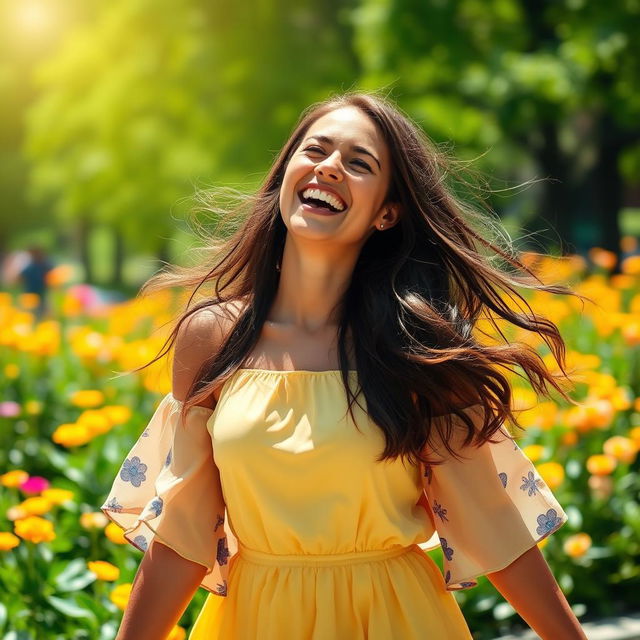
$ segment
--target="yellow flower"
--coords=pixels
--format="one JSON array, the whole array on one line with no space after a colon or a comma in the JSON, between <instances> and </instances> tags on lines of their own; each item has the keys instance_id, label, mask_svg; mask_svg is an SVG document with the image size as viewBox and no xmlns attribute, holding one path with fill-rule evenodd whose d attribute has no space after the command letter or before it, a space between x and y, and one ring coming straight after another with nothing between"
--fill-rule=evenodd
<instances>
[{"instance_id":1,"label":"yellow flower","mask_svg":"<svg viewBox=\"0 0 640 640\"><path fill-rule=\"evenodd\" d=\"M12 470L0 476L0 484L6 487L10 487L14 488L18 487L29 478L29 474L23 470Z\"/></svg>"},{"instance_id":2,"label":"yellow flower","mask_svg":"<svg viewBox=\"0 0 640 640\"><path fill-rule=\"evenodd\" d=\"M27 310L34 309L38 306L40 300L40 296L35 293L23 293L18 296L18 303L22 308Z\"/></svg>"},{"instance_id":3,"label":"yellow flower","mask_svg":"<svg viewBox=\"0 0 640 640\"><path fill-rule=\"evenodd\" d=\"M24 405L25 410L28 415L41 415L43 408L43 403L37 400L27 400Z\"/></svg>"},{"instance_id":4,"label":"yellow flower","mask_svg":"<svg viewBox=\"0 0 640 640\"><path fill-rule=\"evenodd\" d=\"M125 610L129 600L132 588L132 583L124 583L116 586L111 592L109 597L112 603L116 605L119 609L123 611Z\"/></svg>"},{"instance_id":5,"label":"yellow flower","mask_svg":"<svg viewBox=\"0 0 640 640\"><path fill-rule=\"evenodd\" d=\"M586 533L578 533L568 537L565 541L563 545L564 552L570 557L575 558L583 556L588 551L592 544L592 538Z\"/></svg>"},{"instance_id":6,"label":"yellow flower","mask_svg":"<svg viewBox=\"0 0 640 640\"><path fill-rule=\"evenodd\" d=\"M547 462L536 466L537 470L544 481L552 490L560 486L564 480L565 476L564 468L558 462Z\"/></svg>"},{"instance_id":7,"label":"yellow flower","mask_svg":"<svg viewBox=\"0 0 640 640\"><path fill-rule=\"evenodd\" d=\"M186 632L183 628L176 625L172 630L166 640L184 640L186 637Z\"/></svg>"},{"instance_id":8,"label":"yellow flower","mask_svg":"<svg viewBox=\"0 0 640 640\"><path fill-rule=\"evenodd\" d=\"M9 532L0 532L0 551L7 551L12 549L19 545L21 540L13 534Z\"/></svg>"},{"instance_id":9,"label":"yellow flower","mask_svg":"<svg viewBox=\"0 0 640 640\"><path fill-rule=\"evenodd\" d=\"M120 528L116 523L110 522L105 528L105 534L108 539L112 542L116 544L128 544L128 542L124 536L124 530Z\"/></svg>"},{"instance_id":10,"label":"yellow flower","mask_svg":"<svg viewBox=\"0 0 640 640\"><path fill-rule=\"evenodd\" d=\"M101 405L104 401L104 394L98 390L80 390L71 394L70 401L72 405L82 408L93 408Z\"/></svg>"},{"instance_id":11,"label":"yellow flower","mask_svg":"<svg viewBox=\"0 0 640 640\"><path fill-rule=\"evenodd\" d=\"M634 346L640 344L640 321L636 320L630 320L621 327L621 332L624 340L626 344L630 346Z\"/></svg>"},{"instance_id":12,"label":"yellow flower","mask_svg":"<svg viewBox=\"0 0 640 640\"><path fill-rule=\"evenodd\" d=\"M604 442L603 447L604 453L612 456L621 462L629 464L633 463L636 457L638 451L636 445L632 439L622 436L613 436Z\"/></svg>"},{"instance_id":13,"label":"yellow flower","mask_svg":"<svg viewBox=\"0 0 640 640\"><path fill-rule=\"evenodd\" d=\"M110 581L114 581L118 579L120 575L120 569L111 563L104 561L89 561L87 564L89 570L95 574L99 580Z\"/></svg>"},{"instance_id":14,"label":"yellow flower","mask_svg":"<svg viewBox=\"0 0 640 640\"><path fill-rule=\"evenodd\" d=\"M102 411L98 410L86 410L77 418L77 424L84 426L89 429L92 437L108 432L112 428L112 423Z\"/></svg>"},{"instance_id":15,"label":"yellow flower","mask_svg":"<svg viewBox=\"0 0 640 640\"><path fill-rule=\"evenodd\" d=\"M99 528L101 529L108 525L109 521L107 517L104 513L100 511L101 512L88 512L81 514L79 522L81 526L86 529Z\"/></svg>"},{"instance_id":16,"label":"yellow flower","mask_svg":"<svg viewBox=\"0 0 640 640\"><path fill-rule=\"evenodd\" d=\"M587 459L586 464L587 470L592 474L598 476L611 474L615 469L617 465L617 460L613 456L606 454L595 454L597 455L592 455Z\"/></svg>"},{"instance_id":17,"label":"yellow flower","mask_svg":"<svg viewBox=\"0 0 640 640\"><path fill-rule=\"evenodd\" d=\"M91 431L86 425L81 425L74 423L68 423L58 426L52 435L52 440L56 443L66 447L73 447L85 444L94 438Z\"/></svg>"},{"instance_id":18,"label":"yellow flower","mask_svg":"<svg viewBox=\"0 0 640 640\"><path fill-rule=\"evenodd\" d=\"M536 462L542 458L545 454L545 450L544 446L537 444L533 444L522 447L522 451L532 462Z\"/></svg>"},{"instance_id":19,"label":"yellow flower","mask_svg":"<svg viewBox=\"0 0 640 640\"><path fill-rule=\"evenodd\" d=\"M640 426L636 426L638 427L633 427L629 432L629 436L634 443L637 449L640 450Z\"/></svg>"},{"instance_id":20,"label":"yellow flower","mask_svg":"<svg viewBox=\"0 0 640 640\"><path fill-rule=\"evenodd\" d=\"M19 366L14 363L10 363L4 366L4 374L6 378L12 380L18 378L19 374L20 374L20 370Z\"/></svg>"},{"instance_id":21,"label":"yellow flower","mask_svg":"<svg viewBox=\"0 0 640 640\"><path fill-rule=\"evenodd\" d=\"M36 496L25 499L25 500L18 506L24 510L26 514L36 516L43 515L51 510L52 504L47 498Z\"/></svg>"},{"instance_id":22,"label":"yellow flower","mask_svg":"<svg viewBox=\"0 0 640 640\"><path fill-rule=\"evenodd\" d=\"M73 500L74 494L72 491L58 488L50 488L42 491L41 495L52 503L58 505L65 503L65 502Z\"/></svg>"},{"instance_id":23,"label":"yellow flower","mask_svg":"<svg viewBox=\"0 0 640 640\"><path fill-rule=\"evenodd\" d=\"M74 269L73 265L61 264L48 271L46 275L46 281L49 287L58 287L66 283L70 282L73 276Z\"/></svg>"},{"instance_id":24,"label":"yellow flower","mask_svg":"<svg viewBox=\"0 0 640 640\"><path fill-rule=\"evenodd\" d=\"M18 520L14 523L14 530L17 535L24 539L35 543L48 542L56 538L56 534L53 530L53 522L37 516L29 516L25 518Z\"/></svg>"},{"instance_id":25,"label":"yellow flower","mask_svg":"<svg viewBox=\"0 0 640 640\"><path fill-rule=\"evenodd\" d=\"M625 259L621 264L621 269L624 274L633 275L640 275L640 256L636 255L637 256L631 256Z\"/></svg>"},{"instance_id":26,"label":"yellow flower","mask_svg":"<svg viewBox=\"0 0 640 640\"><path fill-rule=\"evenodd\" d=\"M550 536L548 536L544 538L537 543L538 548L542 549L548 543Z\"/></svg>"},{"instance_id":27,"label":"yellow flower","mask_svg":"<svg viewBox=\"0 0 640 640\"><path fill-rule=\"evenodd\" d=\"M108 405L103 407L101 411L113 425L124 424L130 420L132 413L131 409L129 407L122 405Z\"/></svg>"}]
</instances>

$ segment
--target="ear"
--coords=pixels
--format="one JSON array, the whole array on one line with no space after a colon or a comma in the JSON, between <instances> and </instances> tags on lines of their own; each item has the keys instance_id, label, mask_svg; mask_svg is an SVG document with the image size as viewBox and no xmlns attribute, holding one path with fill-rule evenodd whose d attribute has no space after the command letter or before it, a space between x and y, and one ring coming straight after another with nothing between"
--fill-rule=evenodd
<instances>
[{"instance_id":1,"label":"ear","mask_svg":"<svg viewBox=\"0 0 640 640\"><path fill-rule=\"evenodd\" d=\"M401 208L399 203L391 203L384 206L382 215L376 220L376 225L379 229L381 224L384 225L383 230L393 227L399 222L401 215Z\"/></svg>"}]
</instances>

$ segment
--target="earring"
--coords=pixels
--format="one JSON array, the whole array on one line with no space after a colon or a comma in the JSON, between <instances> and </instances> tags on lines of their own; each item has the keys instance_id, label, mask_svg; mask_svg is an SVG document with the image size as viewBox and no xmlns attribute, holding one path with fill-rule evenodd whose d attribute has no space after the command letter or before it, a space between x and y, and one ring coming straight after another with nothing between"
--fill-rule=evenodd
<instances>
[{"instance_id":1,"label":"earring","mask_svg":"<svg viewBox=\"0 0 640 640\"><path fill-rule=\"evenodd\" d=\"M382 230L384 226L384 224L381 224L379 228L381 229L379 230Z\"/></svg>"}]
</instances>

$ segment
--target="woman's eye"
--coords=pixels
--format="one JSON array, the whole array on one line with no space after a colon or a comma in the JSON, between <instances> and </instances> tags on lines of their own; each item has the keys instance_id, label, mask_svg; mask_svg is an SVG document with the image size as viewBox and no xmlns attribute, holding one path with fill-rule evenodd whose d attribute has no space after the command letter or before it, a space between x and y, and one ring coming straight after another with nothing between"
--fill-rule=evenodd
<instances>
[{"instance_id":1,"label":"woman's eye","mask_svg":"<svg viewBox=\"0 0 640 640\"><path fill-rule=\"evenodd\" d=\"M358 163L359 164L368 170L371 171L371 168L367 163L360 159L356 159L358 160L354 160L354 163Z\"/></svg>"}]
</instances>

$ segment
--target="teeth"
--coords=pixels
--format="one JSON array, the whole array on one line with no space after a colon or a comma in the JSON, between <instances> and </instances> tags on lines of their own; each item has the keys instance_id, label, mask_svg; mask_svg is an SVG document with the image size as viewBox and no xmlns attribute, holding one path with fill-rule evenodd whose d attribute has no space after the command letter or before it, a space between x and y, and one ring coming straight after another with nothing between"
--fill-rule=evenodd
<instances>
[{"instance_id":1,"label":"teeth","mask_svg":"<svg viewBox=\"0 0 640 640\"><path fill-rule=\"evenodd\" d=\"M310 188L303 191L302 196L306 198L313 198L319 200L325 201L331 205L336 209L341 212L345 207L341 201L333 195L319 189Z\"/></svg>"}]
</instances>

